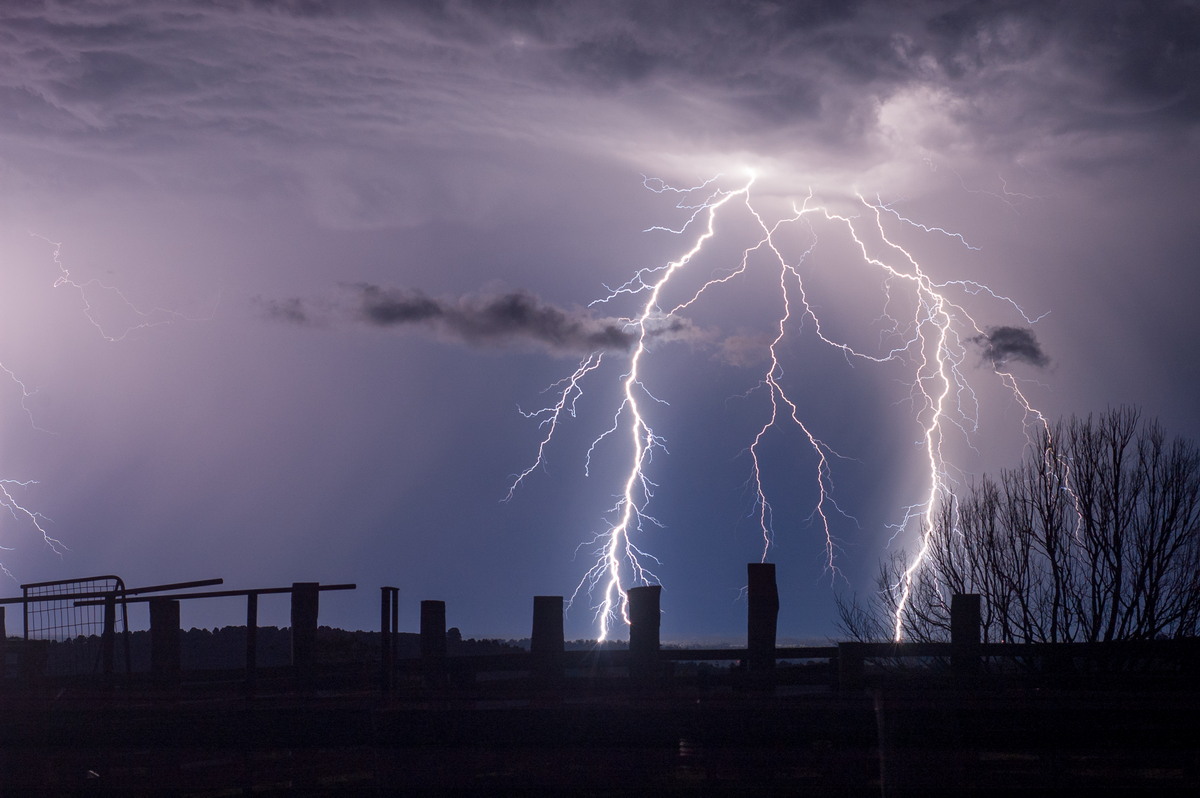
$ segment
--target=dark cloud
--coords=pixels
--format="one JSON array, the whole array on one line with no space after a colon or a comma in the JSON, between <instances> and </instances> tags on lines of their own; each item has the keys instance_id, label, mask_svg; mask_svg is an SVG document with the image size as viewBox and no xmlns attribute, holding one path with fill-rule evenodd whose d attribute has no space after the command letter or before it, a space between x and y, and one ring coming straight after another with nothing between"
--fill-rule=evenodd
<instances>
[{"instance_id":1,"label":"dark cloud","mask_svg":"<svg viewBox=\"0 0 1200 798\"><path fill-rule=\"evenodd\" d=\"M446 314L446 309L439 303L419 293L396 290L389 291L372 285L359 285L362 300L361 315L369 323L380 326L392 326L426 321L443 318Z\"/></svg>"},{"instance_id":2,"label":"dark cloud","mask_svg":"<svg viewBox=\"0 0 1200 798\"><path fill-rule=\"evenodd\" d=\"M924 44L951 90L987 84L999 92L1018 90L1034 115L1024 117L1028 123L1043 115L1043 122L1075 130L1121 126L1119 121L1105 118L1108 114L1127 114L1130 110L1157 111L1172 108L1163 118L1195 122L1200 102L1196 75L1200 75L1200 8L1188 1L1149 3L1134 0L1089 4L1047 3L988 3L964 4L929 18Z\"/></svg>"},{"instance_id":3,"label":"dark cloud","mask_svg":"<svg viewBox=\"0 0 1200 798\"><path fill-rule=\"evenodd\" d=\"M892 128L945 117L965 154L1046 152L1064 159L1078 152L1079 137L1112 135L1163 137L1200 121L1200 12L1194 2L954 2L927 0L906 3L902 15L885 2L637 2L407 3L282 1L253 4L198 4L181 13L170 3L4 4L0 11L0 63L21 65L0 70L0 124L30 159L68 152L83 158L144 158L151 144L165 153L194 144L222 151L237 174L247 159L299 179L327 203L366 184L384 197L380 219L398 211L409 176L362 175L325 155L331 149L402 156L403 142L431 138L454 150L448 129L463 139L537 137L566 143L626 136L638 120L646 143L672 134L698 146L751 152L787 140L798 150L822 141L833 155L862 153L890 138ZM946 143L918 130L895 146L947 153ZM169 178L170 161L144 170L156 180ZM1157 125L1143 125L1143 114L1155 114Z\"/></svg>"},{"instance_id":4,"label":"dark cloud","mask_svg":"<svg viewBox=\"0 0 1200 798\"><path fill-rule=\"evenodd\" d=\"M988 329L986 333L969 339L981 347L983 358L998 369L1011 361L1020 361L1039 367L1044 367L1049 364L1049 359L1042 349L1032 330L1028 328L1005 326L996 326Z\"/></svg>"},{"instance_id":5,"label":"dark cloud","mask_svg":"<svg viewBox=\"0 0 1200 798\"><path fill-rule=\"evenodd\" d=\"M467 297L451 302L433 299L419 292L361 284L354 287L360 298L360 319L375 326L424 325L443 335L474 345L489 346L534 343L559 352L585 352L599 350L626 350L636 341L636 332L619 321L595 318L583 311L569 312L543 302L538 298L525 292L513 292L500 295Z\"/></svg>"},{"instance_id":6,"label":"dark cloud","mask_svg":"<svg viewBox=\"0 0 1200 798\"><path fill-rule=\"evenodd\" d=\"M362 283L348 286L353 304L347 311L323 310L299 298L257 301L267 319L303 326L323 326L326 314L349 315L355 320L373 327L416 327L448 339L479 347L534 345L559 353L578 353L628 350L638 339L637 329L626 320L597 317L585 310L565 310L545 302L530 293L518 291L495 295L472 295L453 300L437 299L418 291ZM672 318L650 322L648 335L655 340L697 339L700 335L686 319Z\"/></svg>"}]
</instances>

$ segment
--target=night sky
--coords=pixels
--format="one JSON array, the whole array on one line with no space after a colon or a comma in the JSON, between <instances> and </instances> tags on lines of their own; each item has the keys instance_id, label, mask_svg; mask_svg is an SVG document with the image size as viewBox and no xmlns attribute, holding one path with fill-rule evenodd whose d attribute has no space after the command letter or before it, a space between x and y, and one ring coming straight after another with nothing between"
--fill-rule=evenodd
<instances>
[{"instance_id":1,"label":"night sky","mask_svg":"<svg viewBox=\"0 0 1200 798\"><path fill-rule=\"evenodd\" d=\"M468 637L527 637L533 595L571 595L594 561L590 540L608 527L630 460L627 434L589 446L614 423L641 293L589 304L691 249L706 222L693 206L743 186L753 169L752 206L770 226L806 202L869 225L879 205L887 232L938 283L986 337L960 340L956 410L944 444L959 484L1020 462L1027 417L993 372L1008 368L1031 403L1051 419L1133 403L1174 433L1200 439L1196 344L1200 233L1200 5L1194 2L319 2L231 2L5 2L0 8L0 365L0 474L10 495L63 544L58 554L20 510L0 515L7 596L27 582L115 572L131 586L222 576L228 588L271 587L298 581L357 582L358 592L323 596L322 622L355 629L376 627L379 585L400 587L403 628L416 630L419 599L446 599L448 623ZM906 506L924 500L920 408L912 387L915 350L883 364L846 355L816 333L878 356L912 330L912 298L866 265L839 224L817 214L780 227L783 256L800 270L814 315L789 319L777 373L807 427L831 448L833 570L815 506L814 451L794 425L771 431L760 452L773 521L783 639L822 640L836 631L835 595L870 592L881 557L914 544L914 525L892 536ZM758 249L743 273L653 328L641 367L642 407L666 445L646 467L655 491L638 543L663 586L664 640L735 640L745 634L745 564L763 556L748 448L771 411L763 381L780 318L779 268ZM706 280L729 275L761 236L745 203L729 202L710 241L659 305L670 311ZM605 353L534 469L506 502L513 478L534 463L546 429L522 414L547 406L589 352ZM184 626L240 624L241 603L187 604ZM568 615L567 638L596 636L595 596L581 591ZM286 600L262 602L262 623L286 623Z\"/></svg>"}]
</instances>

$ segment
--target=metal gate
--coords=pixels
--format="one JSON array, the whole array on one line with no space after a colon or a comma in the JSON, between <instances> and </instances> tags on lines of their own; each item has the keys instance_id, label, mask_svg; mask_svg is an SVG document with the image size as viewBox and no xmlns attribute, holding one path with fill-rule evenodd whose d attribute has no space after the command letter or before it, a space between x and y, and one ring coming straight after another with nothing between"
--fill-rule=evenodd
<instances>
[{"instance_id":1,"label":"metal gate","mask_svg":"<svg viewBox=\"0 0 1200 798\"><path fill-rule=\"evenodd\" d=\"M125 673L130 671L127 611L124 600L126 589L122 579L114 575L102 575L67 580L22 584L24 603L24 637L26 641L45 641L45 674L85 674L112 673L115 660L117 635L121 633ZM77 601L100 598L102 604L77 606Z\"/></svg>"}]
</instances>

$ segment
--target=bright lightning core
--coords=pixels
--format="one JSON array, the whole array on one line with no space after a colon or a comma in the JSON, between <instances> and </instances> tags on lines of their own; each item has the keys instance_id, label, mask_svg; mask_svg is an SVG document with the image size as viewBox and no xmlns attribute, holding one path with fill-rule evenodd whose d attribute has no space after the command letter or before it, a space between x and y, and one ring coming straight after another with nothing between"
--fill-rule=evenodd
<instances>
[{"instance_id":1,"label":"bright lightning core","mask_svg":"<svg viewBox=\"0 0 1200 798\"><path fill-rule=\"evenodd\" d=\"M619 391L610 426L593 441L584 458L589 471L593 454L602 446L624 447L626 464L603 530L592 541L596 560L581 580L572 599L584 590L594 597L600 640L606 639L620 620L628 621L626 587L659 581L651 569L656 561L639 543L647 526L662 526L653 514L655 454L667 452L664 439L654 432L654 419L669 411L666 398L651 394L646 382L655 372L654 349L666 330L680 330L679 321L710 301L717 302L750 273L767 274L775 288L771 307L755 308L759 315L770 313L772 333L761 342L760 361L765 363L751 391L766 395L766 410L747 446L754 519L761 535L761 556L765 560L774 542L772 503L763 479L763 445L778 427L789 426L800 432L814 494L810 517L822 536L827 568L836 573L837 525L851 519L837 503L833 472L840 454L802 410L796 392L804 374L786 374L780 357L785 341L806 335L855 366L901 366L909 393L903 407L922 453L924 488L909 506L898 509L892 535L913 536L919 541L909 574L896 588L903 609L913 573L921 567L932 514L957 482L948 439L955 434L968 440L979 425L980 401L968 375L973 344L988 340L989 330L964 307L985 300L996 306L988 311L1029 324L1036 322L1013 301L976 282L933 275L898 239L897 230L947 240L957 247L973 248L960 234L912 221L880 200L857 195L844 207L833 208L810 193L770 218L758 209L754 177L728 189L715 179L683 190L647 178L645 188L672 199L685 218L677 227L655 226L646 231L679 238L678 254L667 262L640 269L593 304L631 306L623 320L634 341L627 353L589 354L572 374L553 387L554 403L526 415L539 420L545 432L533 463L513 480L509 495L539 466L558 427L574 413L585 384L605 364L617 362ZM827 299L830 281L873 298L874 314L865 345L842 336L816 296ZM1022 410L1025 434L1045 424L1001 360L992 360L992 374ZM823 274L811 265L815 252L826 246L837 252L836 274ZM689 328L698 341L706 338L703 329L693 323ZM742 235L739 245L725 240Z\"/></svg>"}]
</instances>

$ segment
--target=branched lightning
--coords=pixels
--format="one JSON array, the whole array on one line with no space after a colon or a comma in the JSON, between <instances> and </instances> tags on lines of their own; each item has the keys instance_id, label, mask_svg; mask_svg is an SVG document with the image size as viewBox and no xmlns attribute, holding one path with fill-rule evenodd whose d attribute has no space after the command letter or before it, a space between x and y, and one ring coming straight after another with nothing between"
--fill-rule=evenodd
<instances>
[{"instance_id":1,"label":"branched lightning","mask_svg":"<svg viewBox=\"0 0 1200 798\"><path fill-rule=\"evenodd\" d=\"M52 258L58 274L53 284L54 289L68 288L74 291L81 301L84 315L107 342L120 342L136 331L169 323L178 320L195 320L174 311L157 307L147 310L139 308L119 289L94 278L81 282L76 281L61 257L62 244L35 233L30 234L44 241L52 247ZM110 332L96 316L94 293L98 291L108 293L116 297L121 305L132 314L135 320L119 332Z\"/></svg>"},{"instance_id":2,"label":"branched lightning","mask_svg":"<svg viewBox=\"0 0 1200 798\"><path fill-rule=\"evenodd\" d=\"M979 401L964 369L970 343L987 338L987 332L955 297L988 297L1016 312L1028 324L1036 323L1016 302L970 280L936 281L909 251L888 234L888 224L906 226L924 234L950 237L971 251L976 249L959 233L913 221L879 199L871 201L856 193L857 213L840 213L816 201L812 192L782 217L768 223L751 201L754 176L735 189L718 188L716 178L683 190L656 179L644 179L644 186L655 193L677 195L687 220L679 227L653 226L647 230L692 239L683 254L666 264L642 268L593 304L635 300L637 309L624 320L633 338L620 379L621 397L610 426L594 440L585 458L589 468L595 447L611 438L625 441L628 465L605 529L593 538L596 560L577 586L572 602L583 589L595 597L600 640L606 639L619 619L629 620L625 585L658 582L645 563L653 559L636 544L646 524L662 526L648 511L657 484L648 476L655 450L666 451L665 441L653 431L646 399L665 404L650 393L643 380L652 370L650 345L654 330L722 286L755 269L768 268L776 275L780 304L773 335L765 351L767 365L752 392L766 393L768 411L748 446L753 514L761 534L763 561L774 543L773 513L764 482L761 453L765 439L783 422L797 428L811 451L815 500L809 517L823 532L827 570L836 574L837 536L833 530L838 516L850 519L834 499L833 464L840 456L802 417L801 404L787 390L779 346L799 329L809 329L821 343L841 353L849 363L902 364L908 368L909 395L927 480L921 499L904 508L892 534L916 534L917 552L895 590L899 597L895 633L898 638L913 579L926 557L932 518L941 501L952 495L956 474L945 447L951 427L968 441L978 427ZM815 305L810 301L802 268L818 246L817 227L843 239L857 254L857 261L882 281L881 335L876 351L866 351L827 333ZM662 304L670 282L691 265L716 235L719 221L736 206L742 207L759 233L722 275L710 278L680 303ZM533 464L514 478L508 495L545 460L545 453L565 412L574 418L582 380L601 366L599 352L582 361L573 374L555 385L557 401L531 414L546 430ZM1046 419L1030 404L1013 373L994 362L992 372L1024 411L1024 431L1031 440L1035 429L1048 430ZM781 237L784 231L801 234L808 243L795 257L788 257Z\"/></svg>"},{"instance_id":3,"label":"branched lightning","mask_svg":"<svg viewBox=\"0 0 1200 798\"><path fill-rule=\"evenodd\" d=\"M551 386L549 390L558 389L558 397L555 403L535 411L519 411L527 418L536 418L547 431L539 445L535 461L527 468L515 477L506 497L506 501L511 500L517 488L525 478L535 470L544 466L545 450L552 439L564 412L574 417L576 413L576 403L582 392L579 383L582 378L602 364L603 352L594 352L587 356L572 375Z\"/></svg>"},{"instance_id":4,"label":"branched lightning","mask_svg":"<svg viewBox=\"0 0 1200 798\"><path fill-rule=\"evenodd\" d=\"M138 308L118 289L95 279L79 282L74 279L62 258L62 244L31 232L30 235L46 242L51 248L51 259L56 272L53 288L69 288L79 297L84 315L105 341L113 342L121 341L137 330L169 323L174 320L188 318L176 312L157 308L147 311ZM7 509L14 519L40 534L44 544L55 553L61 555L69 549L60 540L50 535L45 525L49 520L45 515L22 502L14 492L39 483L35 480L8 479L3 477L0 481L0 507ZM136 320L118 332L109 331L97 317L94 305L94 294L99 290L115 296L120 303ZM0 369L19 393L21 406L33 429L44 432L36 423L33 413L29 406L29 399L36 393L7 365L0 361ZM13 574L1 563L0 570L11 578ZM12 550L11 547L0 545L0 550Z\"/></svg>"}]
</instances>

